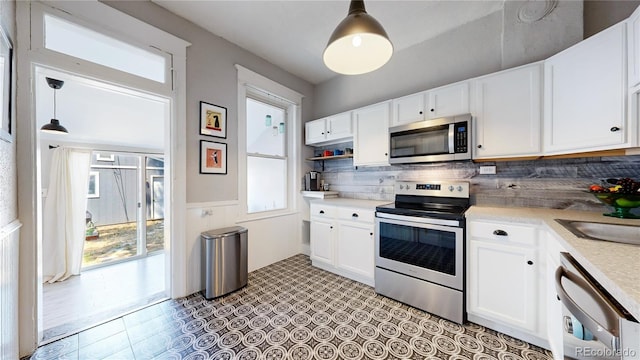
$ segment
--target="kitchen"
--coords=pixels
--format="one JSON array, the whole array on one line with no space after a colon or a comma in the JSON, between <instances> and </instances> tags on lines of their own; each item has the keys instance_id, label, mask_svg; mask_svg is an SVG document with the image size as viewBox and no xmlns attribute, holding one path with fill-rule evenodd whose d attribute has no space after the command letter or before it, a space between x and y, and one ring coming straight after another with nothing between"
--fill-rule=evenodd
<instances>
[{"instance_id":1,"label":"kitchen","mask_svg":"<svg viewBox=\"0 0 640 360\"><path fill-rule=\"evenodd\" d=\"M339 192L340 197L372 199L391 201L393 197L393 188L396 180L446 179L470 179L473 184L472 198L475 205L514 205L528 207L572 208L582 210L603 211L602 206L597 204L588 194L583 196L577 189L586 189L595 179L627 176L637 178L637 156L625 156L581 159L495 162L496 175L477 175L479 164L469 163L458 163L427 165L413 165L372 168L364 166L354 170L352 160L324 161L324 176L331 189ZM503 68L511 68L498 63L495 58L483 59L477 57L455 69L448 69L437 77L431 77L433 83L413 83L406 79L390 82L388 93L372 95L346 95L345 91L355 85L364 88L380 82L390 75L381 70L380 78L363 77L362 83L354 84L341 78L317 87L317 94L324 92L331 95L308 98L318 110L314 113L303 106L304 118L310 120L357 108L383 100L390 99L495 72ZM200 216L203 209L214 208L215 214L222 205L213 203L233 202L234 198L227 198L225 193L214 193L201 190L210 178L194 176L192 185L187 189L190 206L188 210L191 224L188 234L187 248L191 249L199 231L219 225L211 219ZM174 16L150 4L137 5L126 3L113 3L114 7L136 14L141 18L162 28L167 26L180 34L179 26L170 22L164 25L154 18L165 19ZM214 90L214 97L231 104L236 100L233 91ZM255 270L282 258L284 254L277 254L269 258L253 260ZM501 14L494 14L482 24L469 25L467 31L473 33L475 25L481 27L496 23ZM220 180L220 186L237 190L235 178L229 176ZM309 88L279 71L275 71L277 77L282 77L294 87ZM189 161L187 167L193 173L194 158L198 155L187 154ZM235 153L230 152L230 173L234 172ZM269 67L260 61L256 61L251 68L264 69ZM313 149L304 147L307 158L315 155ZM197 290L198 284L190 284L187 294ZM230 127L229 139L237 135L236 128ZM196 92L203 83L190 82ZM198 139L187 138L187 145L192 146ZM228 73L229 70L211 71L217 75ZM228 74L226 81L235 83L235 78ZM499 47L491 35L489 44ZM304 163L306 167L319 166L312 162ZM199 268L191 268L188 272L197 274ZM572 191L571 195L566 195L565 189ZM343 145L352 148L356 145ZM479 62L479 66L471 66Z\"/></svg>"}]
</instances>

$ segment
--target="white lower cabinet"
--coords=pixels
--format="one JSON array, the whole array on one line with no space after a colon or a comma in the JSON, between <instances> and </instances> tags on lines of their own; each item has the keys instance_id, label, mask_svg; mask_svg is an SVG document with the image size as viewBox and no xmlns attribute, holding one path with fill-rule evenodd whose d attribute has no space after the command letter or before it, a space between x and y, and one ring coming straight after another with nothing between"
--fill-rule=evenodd
<instances>
[{"instance_id":1,"label":"white lower cabinet","mask_svg":"<svg viewBox=\"0 0 640 360\"><path fill-rule=\"evenodd\" d=\"M544 296L546 266L539 255L538 229L532 225L480 220L468 220L467 295L467 311L469 320L530 342L539 345L546 345L546 327Z\"/></svg>"},{"instance_id":2,"label":"white lower cabinet","mask_svg":"<svg viewBox=\"0 0 640 360\"><path fill-rule=\"evenodd\" d=\"M310 208L310 246L311 252L310 256L313 266L315 266L372 286L374 285L374 210L345 206L328 205L321 203L311 203Z\"/></svg>"},{"instance_id":3,"label":"white lower cabinet","mask_svg":"<svg viewBox=\"0 0 640 360\"><path fill-rule=\"evenodd\" d=\"M340 269L352 272L369 279L374 279L374 251L373 224L363 224L346 221L339 221L338 225L337 258L337 262L336 266Z\"/></svg>"},{"instance_id":4,"label":"white lower cabinet","mask_svg":"<svg viewBox=\"0 0 640 360\"><path fill-rule=\"evenodd\" d=\"M323 219L312 218L310 224L310 235L311 233L310 245L311 257L312 261L322 262L328 265L334 265L333 256L334 248L333 250L335 229L332 221L329 222Z\"/></svg>"}]
</instances>

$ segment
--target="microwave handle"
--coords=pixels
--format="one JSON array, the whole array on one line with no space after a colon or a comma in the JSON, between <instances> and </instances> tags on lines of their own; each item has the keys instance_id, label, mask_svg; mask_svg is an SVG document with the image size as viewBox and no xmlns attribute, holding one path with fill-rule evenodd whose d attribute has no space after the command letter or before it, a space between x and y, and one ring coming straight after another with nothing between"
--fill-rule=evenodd
<instances>
[{"instance_id":1,"label":"microwave handle","mask_svg":"<svg viewBox=\"0 0 640 360\"><path fill-rule=\"evenodd\" d=\"M454 141L455 129L455 124L451 123L453 124L449 124L448 137L448 145L450 155L455 153Z\"/></svg>"},{"instance_id":2,"label":"microwave handle","mask_svg":"<svg viewBox=\"0 0 640 360\"><path fill-rule=\"evenodd\" d=\"M577 320L581 322L583 326L591 331L604 344L609 345L612 350L618 351L620 347L619 328L619 317L601 297L595 291L590 284L581 277L567 270L564 266L559 266L555 273L556 289L561 302ZM615 324L612 329L602 325L587 313L568 295L561 282L563 277L566 278L589 294L598 304L606 318L607 324Z\"/></svg>"}]
</instances>

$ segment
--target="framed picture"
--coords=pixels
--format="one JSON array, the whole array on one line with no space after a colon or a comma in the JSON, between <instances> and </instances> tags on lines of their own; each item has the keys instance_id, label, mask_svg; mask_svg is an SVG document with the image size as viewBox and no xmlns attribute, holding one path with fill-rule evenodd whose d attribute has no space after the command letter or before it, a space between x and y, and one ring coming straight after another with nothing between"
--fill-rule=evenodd
<instances>
[{"instance_id":1,"label":"framed picture","mask_svg":"<svg viewBox=\"0 0 640 360\"><path fill-rule=\"evenodd\" d=\"M200 134L203 135L212 136L222 138L226 138L226 128L227 108L201 101L200 104L200 122L201 120Z\"/></svg>"},{"instance_id":2,"label":"framed picture","mask_svg":"<svg viewBox=\"0 0 640 360\"><path fill-rule=\"evenodd\" d=\"M0 110L0 137L3 141L12 142L12 116L11 112L12 108L12 101L13 97L12 90L13 58L13 48L10 40L2 27L0 27L0 101L2 102Z\"/></svg>"},{"instance_id":3,"label":"framed picture","mask_svg":"<svg viewBox=\"0 0 640 360\"><path fill-rule=\"evenodd\" d=\"M200 174L227 174L227 144L202 140L200 142L200 156L201 160L200 165Z\"/></svg>"}]
</instances>

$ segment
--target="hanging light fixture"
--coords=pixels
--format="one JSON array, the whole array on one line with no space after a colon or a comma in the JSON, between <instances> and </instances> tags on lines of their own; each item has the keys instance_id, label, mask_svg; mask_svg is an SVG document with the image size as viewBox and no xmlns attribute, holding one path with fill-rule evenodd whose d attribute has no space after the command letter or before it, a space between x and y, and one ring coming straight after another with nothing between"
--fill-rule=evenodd
<instances>
[{"instance_id":1,"label":"hanging light fixture","mask_svg":"<svg viewBox=\"0 0 640 360\"><path fill-rule=\"evenodd\" d=\"M379 68L389 61L393 52L393 46L381 24L365 11L364 1L351 0L348 16L340 22L331 36L323 55L324 62L328 68L338 73L348 75L355 75L370 72Z\"/></svg>"},{"instance_id":2,"label":"hanging light fixture","mask_svg":"<svg viewBox=\"0 0 640 360\"><path fill-rule=\"evenodd\" d=\"M57 134L64 134L69 133L67 129L61 125L58 119L56 119L56 93L58 89L62 88L64 81L46 77L47 84L54 90L54 115L50 122L51 123L46 124L41 127L41 131L46 132Z\"/></svg>"}]
</instances>

